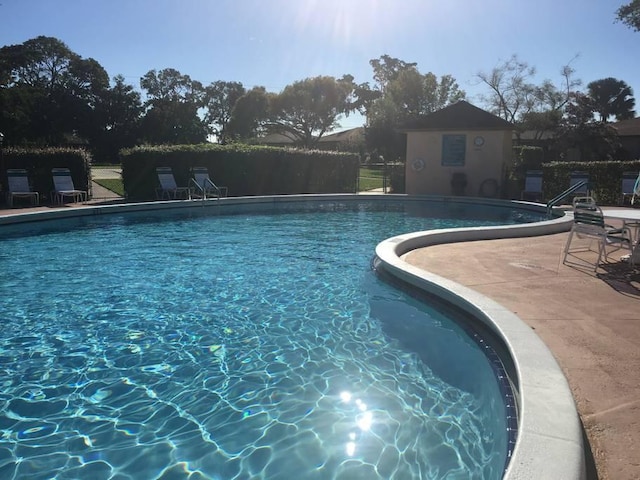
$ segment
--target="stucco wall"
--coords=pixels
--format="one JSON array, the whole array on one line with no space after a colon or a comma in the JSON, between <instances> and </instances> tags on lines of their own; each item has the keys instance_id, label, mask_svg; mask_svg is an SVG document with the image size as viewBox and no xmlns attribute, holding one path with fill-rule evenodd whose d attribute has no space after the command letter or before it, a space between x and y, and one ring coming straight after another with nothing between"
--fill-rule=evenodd
<instances>
[{"instance_id":1,"label":"stucco wall","mask_svg":"<svg viewBox=\"0 0 640 480\"><path fill-rule=\"evenodd\" d=\"M467 185L464 191L464 196L500 196L491 180L497 181L498 189L502 185L505 167L512 161L512 132L489 130L461 131L419 131L407 132L406 187L406 194L421 194L450 195L454 194L451 184L453 174L459 172L466 174ZM443 165L443 136L466 135L465 144L464 165L454 166ZM476 137L482 137L484 143L475 142Z\"/></svg>"}]
</instances>

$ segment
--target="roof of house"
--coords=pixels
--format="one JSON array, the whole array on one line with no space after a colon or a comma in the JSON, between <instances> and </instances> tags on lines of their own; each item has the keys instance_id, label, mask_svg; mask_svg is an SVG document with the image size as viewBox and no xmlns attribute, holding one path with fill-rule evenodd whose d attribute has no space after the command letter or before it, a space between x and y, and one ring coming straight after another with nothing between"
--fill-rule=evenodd
<instances>
[{"instance_id":1,"label":"roof of house","mask_svg":"<svg viewBox=\"0 0 640 480\"><path fill-rule=\"evenodd\" d=\"M612 127L616 129L619 136L640 136L640 116L635 118L621 121L611 124Z\"/></svg>"},{"instance_id":2,"label":"roof of house","mask_svg":"<svg viewBox=\"0 0 640 480\"><path fill-rule=\"evenodd\" d=\"M361 141L364 136L364 127L358 127L331 134L322 136L319 140L319 143L328 143L333 142L337 143L348 142L354 142ZM278 133L272 133L258 139L260 144L290 144L295 143L291 137Z\"/></svg>"},{"instance_id":3,"label":"roof of house","mask_svg":"<svg viewBox=\"0 0 640 480\"><path fill-rule=\"evenodd\" d=\"M285 135L278 133L271 133L259 138L255 139L261 144L289 144L294 143L292 139Z\"/></svg>"},{"instance_id":4,"label":"roof of house","mask_svg":"<svg viewBox=\"0 0 640 480\"><path fill-rule=\"evenodd\" d=\"M428 115L421 116L413 121L409 122L402 126L399 130L403 132L422 130L512 130L514 125L503 119L477 107L465 101L460 101Z\"/></svg>"},{"instance_id":5,"label":"roof of house","mask_svg":"<svg viewBox=\"0 0 640 480\"><path fill-rule=\"evenodd\" d=\"M331 142L354 142L361 141L364 137L364 127L358 127L349 129L339 132L327 135L322 136L319 141L320 143Z\"/></svg>"}]
</instances>

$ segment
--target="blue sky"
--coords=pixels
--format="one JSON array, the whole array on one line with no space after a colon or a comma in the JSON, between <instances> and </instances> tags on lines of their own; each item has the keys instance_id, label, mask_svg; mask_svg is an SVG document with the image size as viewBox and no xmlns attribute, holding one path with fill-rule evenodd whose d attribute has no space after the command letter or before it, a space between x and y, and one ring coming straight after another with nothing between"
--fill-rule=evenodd
<instances>
[{"instance_id":1,"label":"blue sky","mask_svg":"<svg viewBox=\"0 0 640 480\"><path fill-rule=\"evenodd\" d=\"M318 75L353 75L357 83L373 81L369 61L384 54L409 62L417 62L420 73L452 74L472 103L482 106L479 96L487 89L478 84L476 73L491 69L514 54L537 69L536 83L548 79L559 83L561 66L570 62L583 84L606 77L615 77L628 83L633 89L637 102L636 111L640 113L640 34L615 21L615 10L627 0L461 0L0 0L0 45L17 44L40 35L57 37L81 56L95 58L112 77L121 73L129 83L139 88L139 78L152 69L174 68L206 85L217 80L241 81L247 89L260 84L275 93L294 81ZM342 122L343 128L361 126L362 117L352 116Z\"/></svg>"}]
</instances>

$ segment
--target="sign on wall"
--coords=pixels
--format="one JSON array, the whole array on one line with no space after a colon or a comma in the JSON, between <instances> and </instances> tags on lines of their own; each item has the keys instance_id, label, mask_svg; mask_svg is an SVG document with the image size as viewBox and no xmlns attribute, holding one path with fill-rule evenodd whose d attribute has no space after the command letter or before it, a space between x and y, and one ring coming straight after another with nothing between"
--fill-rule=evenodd
<instances>
[{"instance_id":1,"label":"sign on wall","mask_svg":"<svg viewBox=\"0 0 640 480\"><path fill-rule=\"evenodd\" d=\"M465 166L466 144L466 135L452 134L444 134L442 138L442 166Z\"/></svg>"}]
</instances>

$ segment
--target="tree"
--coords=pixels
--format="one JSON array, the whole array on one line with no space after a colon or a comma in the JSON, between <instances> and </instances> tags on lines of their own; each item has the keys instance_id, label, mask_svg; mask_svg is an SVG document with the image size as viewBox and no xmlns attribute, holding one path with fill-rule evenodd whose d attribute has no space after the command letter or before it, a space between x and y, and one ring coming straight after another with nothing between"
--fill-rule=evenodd
<instances>
[{"instance_id":1,"label":"tree","mask_svg":"<svg viewBox=\"0 0 640 480\"><path fill-rule=\"evenodd\" d=\"M616 20L621 22L627 25L628 27L640 32L640 0L633 0L628 4L624 5L619 8L616 12L617 15Z\"/></svg>"},{"instance_id":2,"label":"tree","mask_svg":"<svg viewBox=\"0 0 640 480\"><path fill-rule=\"evenodd\" d=\"M227 128L226 137L235 141L246 141L260 135L263 131L269 117L269 108L270 98L273 98L274 94L268 94L263 86L253 88L238 99L233 107Z\"/></svg>"},{"instance_id":3,"label":"tree","mask_svg":"<svg viewBox=\"0 0 640 480\"><path fill-rule=\"evenodd\" d=\"M602 121L595 120L596 106L593 99L584 93L576 92L571 97L566 106L566 110L559 127L555 140L557 150L563 152L573 149L579 151L581 161L592 161L612 159L616 154L620 147L616 131L609 125Z\"/></svg>"},{"instance_id":4,"label":"tree","mask_svg":"<svg viewBox=\"0 0 640 480\"><path fill-rule=\"evenodd\" d=\"M200 82L192 80L189 75L183 75L178 71L172 68L167 68L160 71L152 70L148 72L141 78L140 83L141 88L145 90L149 99L148 103L174 101L194 103L199 106L203 103L204 90Z\"/></svg>"},{"instance_id":5,"label":"tree","mask_svg":"<svg viewBox=\"0 0 640 480\"><path fill-rule=\"evenodd\" d=\"M347 76L337 80L333 77L327 76L319 76L299 81L285 87L281 93L274 97L271 103L271 121L268 126L270 131L280 133L290 138L297 144L306 148L313 147L323 135L339 126L337 119L340 115L350 113L355 107L350 100L354 89L353 77Z\"/></svg>"},{"instance_id":6,"label":"tree","mask_svg":"<svg viewBox=\"0 0 640 480\"><path fill-rule=\"evenodd\" d=\"M216 81L205 88L205 109L206 107L205 121L209 125L210 133L216 136L218 142L222 144L227 143L229 136L227 131L229 122L234 108L237 102L246 92L241 82L234 82Z\"/></svg>"},{"instance_id":7,"label":"tree","mask_svg":"<svg viewBox=\"0 0 640 480\"><path fill-rule=\"evenodd\" d=\"M447 74L438 79L434 73L421 74L414 63L406 62L383 54L381 58L369 61L374 71L374 77L378 90L368 90L366 84L357 86L355 93L364 107L367 119L365 135L368 150L380 153L389 160L404 158L405 138L398 130L401 125L414 118L431 113L464 98L465 94L459 87L454 78Z\"/></svg>"},{"instance_id":8,"label":"tree","mask_svg":"<svg viewBox=\"0 0 640 480\"><path fill-rule=\"evenodd\" d=\"M185 102L177 102L163 101L156 103L147 111L142 120L141 127L141 135L144 140L153 144L193 144L204 143L207 138L207 127L197 114L197 107L193 104Z\"/></svg>"},{"instance_id":9,"label":"tree","mask_svg":"<svg viewBox=\"0 0 640 480\"><path fill-rule=\"evenodd\" d=\"M201 83L193 80L187 75L183 75L175 69L169 68L159 71L151 70L140 79L140 86L146 91L148 99L145 105L147 109L141 125L142 136L146 141L158 144L201 143L207 140L207 129L205 124L198 114L199 109L204 106L204 89Z\"/></svg>"},{"instance_id":10,"label":"tree","mask_svg":"<svg viewBox=\"0 0 640 480\"><path fill-rule=\"evenodd\" d=\"M514 124L515 130L518 140L523 132L533 132L536 139L540 139L545 134L551 132L555 133L559 127L565 107L581 82L574 78L574 69L568 64L561 68L562 83L557 86L549 80L544 80L539 86L533 82L536 70L527 63L520 60L514 55L494 68L489 73L481 72L476 75L480 82L485 84L489 88L489 93L482 97L487 109L498 116Z\"/></svg>"},{"instance_id":11,"label":"tree","mask_svg":"<svg viewBox=\"0 0 640 480\"><path fill-rule=\"evenodd\" d=\"M139 140L140 132L140 122L143 110L140 94L131 85L126 84L123 76L119 75L113 78L114 84L101 98L96 110L101 119L102 130L93 143L94 158L98 161L113 163L117 161L118 152L123 148L135 146Z\"/></svg>"},{"instance_id":12,"label":"tree","mask_svg":"<svg viewBox=\"0 0 640 480\"><path fill-rule=\"evenodd\" d=\"M606 123L611 116L615 117L617 121L621 120L634 118L635 114L634 108L635 104L632 89L623 81L609 77L589 83L587 86L588 94L592 101L594 112L600 115L600 121Z\"/></svg>"},{"instance_id":13,"label":"tree","mask_svg":"<svg viewBox=\"0 0 640 480\"><path fill-rule=\"evenodd\" d=\"M83 59L71 50L61 41L52 37L40 36L18 45L10 45L0 49L0 101L2 108L0 127L10 134L15 144L30 143L53 145L65 144L67 137L80 135L88 137L99 130L98 119L94 114L98 99L108 87L108 74L95 59Z\"/></svg>"},{"instance_id":14,"label":"tree","mask_svg":"<svg viewBox=\"0 0 640 480\"><path fill-rule=\"evenodd\" d=\"M409 70L416 69L418 63L408 63L385 54L378 59L373 59L369 62L373 69L373 77L377 84L379 92L384 93L389 83L396 79L400 73Z\"/></svg>"}]
</instances>

